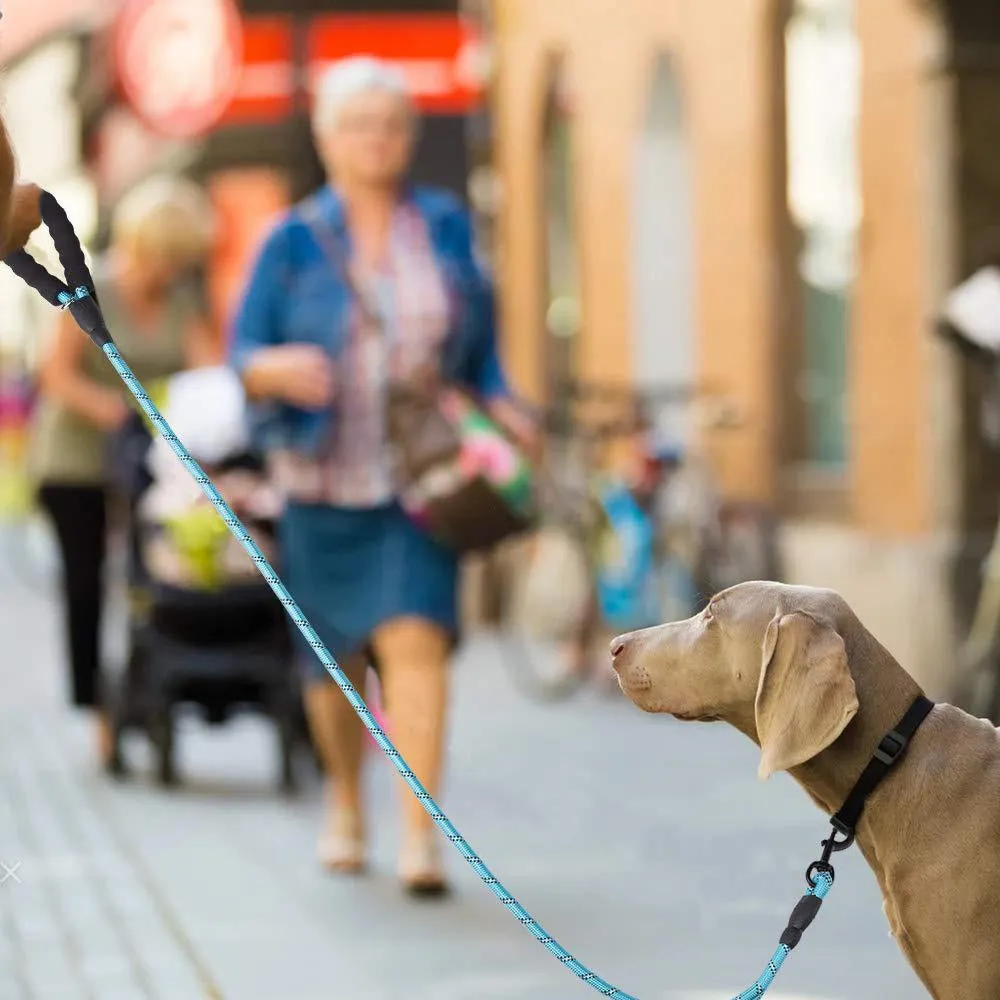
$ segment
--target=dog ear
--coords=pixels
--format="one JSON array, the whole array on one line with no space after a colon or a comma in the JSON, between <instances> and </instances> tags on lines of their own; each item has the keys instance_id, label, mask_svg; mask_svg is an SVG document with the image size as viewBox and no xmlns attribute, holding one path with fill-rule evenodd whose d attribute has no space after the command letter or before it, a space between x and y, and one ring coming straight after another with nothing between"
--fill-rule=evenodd
<instances>
[{"instance_id":1,"label":"dog ear","mask_svg":"<svg viewBox=\"0 0 1000 1000\"><path fill-rule=\"evenodd\" d=\"M790 769L811 759L828 747L840 736L859 708L854 682L849 669L844 641L837 631L802 612L779 614L769 624L763 644L761 673L755 703L756 726L762 753L758 775L763 781L776 772Z\"/></svg>"}]
</instances>

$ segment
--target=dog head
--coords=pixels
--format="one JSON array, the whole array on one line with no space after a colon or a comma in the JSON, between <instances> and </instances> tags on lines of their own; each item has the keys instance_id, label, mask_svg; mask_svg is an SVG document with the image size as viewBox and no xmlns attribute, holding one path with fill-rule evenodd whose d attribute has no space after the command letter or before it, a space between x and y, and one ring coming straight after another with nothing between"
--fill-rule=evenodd
<instances>
[{"instance_id":1,"label":"dog head","mask_svg":"<svg viewBox=\"0 0 1000 1000\"><path fill-rule=\"evenodd\" d=\"M845 645L842 621L851 611L835 592L755 581L741 584L715 596L702 613L685 620L618 636L611 643L612 658L622 691L643 711L670 713L681 720L730 721L761 745L760 778L806 763L833 744L858 712L859 704Z\"/></svg>"}]
</instances>

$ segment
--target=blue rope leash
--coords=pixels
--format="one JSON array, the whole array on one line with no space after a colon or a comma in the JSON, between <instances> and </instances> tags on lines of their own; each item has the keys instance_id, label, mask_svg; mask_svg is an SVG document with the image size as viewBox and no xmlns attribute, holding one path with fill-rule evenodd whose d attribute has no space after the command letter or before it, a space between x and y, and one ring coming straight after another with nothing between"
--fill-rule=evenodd
<instances>
[{"instance_id":1,"label":"blue rope leash","mask_svg":"<svg viewBox=\"0 0 1000 1000\"><path fill-rule=\"evenodd\" d=\"M734 1000L757 1000L766 994L795 944L782 941L769 961L765 969L753 984L737 996ZM834 878L828 870L821 870L815 877L814 882L807 891L804 900L817 900L814 906L818 911L818 906L827 895L833 886Z\"/></svg>"},{"instance_id":2,"label":"blue rope leash","mask_svg":"<svg viewBox=\"0 0 1000 1000\"><path fill-rule=\"evenodd\" d=\"M585 967L542 928L482 861L422 785L373 716L365 702L329 652L273 568L220 493L170 427L119 352L105 324L82 247L61 204L47 191L40 195L41 216L54 240L66 280L57 279L23 249L4 259L6 265L54 306L69 310L81 328L104 353L155 428L207 496L233 535L241 544L378 745L447 839L451 842L484 883L522 926L581 981L612 1000L637 1000ZM834 871L828 860L832 852L849 847L854 837L838 842L833 836L826 842L822 860L812 864L806 874L809 889L795 907L773 955L758 980L732 1000L755 1000L765 995L788 956L818 912L822 902L834 884Z\"/></svg>"},{"instance_id":3,"label":"blue rope leash","mask_svg":"<svg viewBox=\"0 0 1000 1000\"><path fill-rule=\"evenodd\" d=\"M455 847L487 887L530 934L583 982L604 996L618 1000L638 1000L608 982L582 964L545 930L513 896L480 858L427 791L374 717L364 700L333 657L258 546L209 478L175 434L112 342L101 348L114 368L162 437L212 503L229 529L251 557L259 571L375 740L444 835ZM782 942L757 980L733 1000L755 1000L764 996L794 946ZM825 871L820 871L805 897L822 901L833 886L833 877Z\"/></svg>"}]
</instances>

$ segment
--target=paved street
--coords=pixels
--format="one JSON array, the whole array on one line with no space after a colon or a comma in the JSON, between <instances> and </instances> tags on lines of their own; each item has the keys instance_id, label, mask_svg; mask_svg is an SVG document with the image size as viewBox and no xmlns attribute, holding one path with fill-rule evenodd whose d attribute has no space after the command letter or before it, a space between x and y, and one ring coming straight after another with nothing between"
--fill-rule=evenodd
<instances>
[{"instance_id":1,"label":"paved street","mask_svg":"<svg viewBox=\"0 0 1000 1000\"><path fill-rule=\"evenodd\" d=\"M449 904L417 905L400 900L392 873L396 831L391 798L398 780L386 762L376 759L371 778L376 872L364 881L321 877L313 861L320 802L315 782L294 802L273 794L275 754L269 729L252 718L212 732L191 719L181 735L182 790L165 795L140 775L124 786L111 786L94 773L87 730L63 711L54 614L43 592L18 586L0 552L0 968L0 1000L432 1000L571 1000L594 995L527 935L456 855L450 859L459 893ZM594 696L556 707L531 706L512 690L488 641L467 648L458 666L450 783L445 805L473 846L550 933L599 974L643 1000L727 1000L751 983L772 951L826 828L824 818L786 777L758 783L754 748L723 726L683 726ZM856 851L839 863L837 884L823 912L778 979L774 1000L911 1000L924 994L889 938L874 880ZM141 766L145 748L138 742L128 752Z\"/></svg>"}]
</instances>

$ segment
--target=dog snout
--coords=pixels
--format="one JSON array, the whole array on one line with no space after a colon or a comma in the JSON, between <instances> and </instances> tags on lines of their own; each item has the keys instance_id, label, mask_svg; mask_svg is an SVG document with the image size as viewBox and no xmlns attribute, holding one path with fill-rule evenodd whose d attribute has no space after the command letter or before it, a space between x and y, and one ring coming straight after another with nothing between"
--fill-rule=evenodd
<instances>
[{"instance_id":1,"label":"dog snout","mask_svg":"<svg viewBox=\"0 0 1000 1000\"><path fill-rule=\"evenodd\" d=\"M610 644L610 651L612 662L614 669L619 670L627 661L629 652L631 647L630 638L627 634L614 637Z\"/></svg>"}]
</instances>

